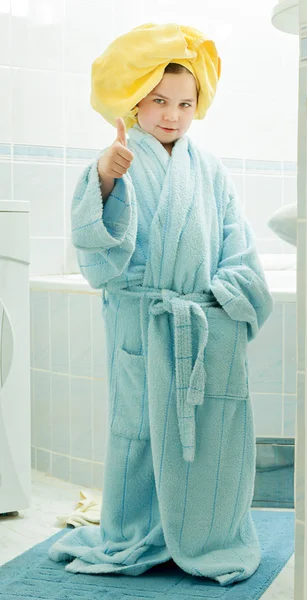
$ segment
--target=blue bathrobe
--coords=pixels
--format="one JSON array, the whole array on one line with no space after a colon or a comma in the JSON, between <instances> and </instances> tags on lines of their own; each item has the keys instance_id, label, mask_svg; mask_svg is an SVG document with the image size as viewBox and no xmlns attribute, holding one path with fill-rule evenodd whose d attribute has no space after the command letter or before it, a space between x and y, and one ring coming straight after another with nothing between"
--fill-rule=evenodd
<instances>
[{"instance_id":1,"label":"blue bathrobe","mask_svg":"<svg viewBox=\"0 0 307 600\"><path fill-rule=\"evenodd\" d=\"M96 160L82 173L72 202L72 236L81 272L93 288L102 289L102 310L106 328L109 378L109 421L100 527L86 526L68 533L52 546L49 556L56 561L67 561L66 570L76 573L116 573L138 575L155 565L171 559L187 573L214 579L224 586L251 577L260 563L260 547L250 510L254 487L256 450L253 417L248 381L247 342L253 339L272 311L272 301L255 247L254 235L244 216L228 172L219 159L198 149L187 135L177 141L170 156L158 140L136 125L129 132L128 146L135 155L128 173L118 180L106 203L102 205Z\"/></svg>"}]
</instances>

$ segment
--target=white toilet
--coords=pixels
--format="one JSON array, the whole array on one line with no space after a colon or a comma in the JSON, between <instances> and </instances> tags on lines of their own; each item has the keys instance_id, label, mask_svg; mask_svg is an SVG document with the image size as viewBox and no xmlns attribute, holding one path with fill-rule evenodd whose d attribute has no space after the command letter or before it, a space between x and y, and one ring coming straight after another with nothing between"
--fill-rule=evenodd
<instances>
[{"instance_id":1,"label":"white toilet","mask_svg":"<svg viewBox=\"0 0 307 600\"><path fill-rule=\"evenodd\" d=\"M29 295L29 202L0 200L0 514L13 512L30 507L31 470L30 409L30 330Z\"/></svg>"}]
</instances>

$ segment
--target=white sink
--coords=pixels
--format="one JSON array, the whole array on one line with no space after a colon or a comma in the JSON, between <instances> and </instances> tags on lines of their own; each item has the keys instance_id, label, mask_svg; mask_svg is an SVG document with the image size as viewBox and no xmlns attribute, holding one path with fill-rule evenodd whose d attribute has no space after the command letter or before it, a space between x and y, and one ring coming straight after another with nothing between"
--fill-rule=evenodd
<instances>
[{"instance_id":1,"label":"white sink","mask_svg":"<svg viewBox=\"0 0 307 600\"><path fill-rule=\"evenodd\" d=\"M283 32L298 35L299 33L299 15L298 0L280 0L277 5L273 8L272 19L272 23L274 27Z\"/></svg>"}]
</instances>

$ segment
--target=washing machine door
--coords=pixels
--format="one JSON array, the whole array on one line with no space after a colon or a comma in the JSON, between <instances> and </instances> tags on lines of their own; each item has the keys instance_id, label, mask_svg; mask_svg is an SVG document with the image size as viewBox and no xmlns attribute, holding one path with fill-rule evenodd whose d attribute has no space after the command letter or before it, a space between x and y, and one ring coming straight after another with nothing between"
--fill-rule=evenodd
<instances>
[{"instance_id":1,"label":"washing machine door","mask_svg":"<svg viewBox=\"0 0 307 600\"><path fill-rule=\"evenodd\" d=\"M30 337L29 292L29 202L0 201L0 513L14 512L29 507L31 482L30 400Z\"/></svg>"},{"instance_id":2,"label":"washing machine door","mask_svg":"<svg viewBox=\"0 0 307 600\"><path fill-rule=\"evenodd\" d=\"M14 268L13 263L19 263L23 265L29 265L29 239L28 222L29 202L0 200L0 259L1 263L0 270L0 389L3 387L11 368L14 350L13 331L8 307L5 307L3 298L7 293L7 283L9 274ZM16 294L17 292L18 281L16 281Z\"/></svg>"}]
</instances>

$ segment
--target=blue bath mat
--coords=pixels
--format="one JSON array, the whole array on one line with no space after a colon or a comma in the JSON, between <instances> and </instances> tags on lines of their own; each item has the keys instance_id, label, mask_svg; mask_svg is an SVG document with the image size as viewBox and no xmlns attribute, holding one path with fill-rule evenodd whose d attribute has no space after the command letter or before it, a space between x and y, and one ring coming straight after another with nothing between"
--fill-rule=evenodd
<instances>
[{"instance_id":1,"label":"blue bath mat","mask_svg":"<svg viewBox=\"0 0 307 600\"><path fill-rule=\"evenodd\" d=\"M136 577L120 575L89 575L68 573L64 568L65 563L55 563L48 558L47 551L54 541L66 533L67 529L63 530L19 556L0 568L0 600L202 600L258 600L278 574L294 552L294 511L267 511L251 510L262 548L262 561L257 571L247 580L222 587L214 580L191 576L185 573L172 562L159 565Z\"/></svg>"}]
</instances>

